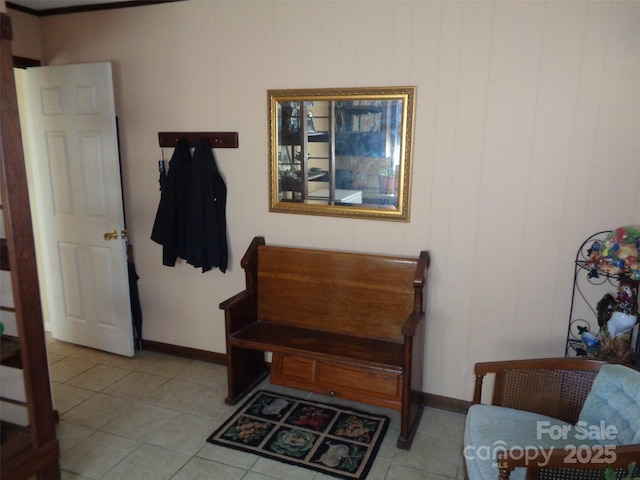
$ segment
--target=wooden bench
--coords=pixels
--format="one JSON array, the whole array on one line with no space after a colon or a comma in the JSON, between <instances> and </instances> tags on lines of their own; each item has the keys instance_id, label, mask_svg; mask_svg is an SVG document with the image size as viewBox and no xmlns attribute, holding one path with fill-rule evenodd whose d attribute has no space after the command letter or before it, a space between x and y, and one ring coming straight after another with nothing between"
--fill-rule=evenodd
<instances>
[{"instance_id":1,"label":"wooden bench","mask_svg":"<svg viewBox=\"0 0 640 480\"><path fill-rule=\"evenodd\" d=\"M424 290L430 258L425 250L416 258L385 256L265 245L264 237L255 237L241 261L246 277L246 289L219 305L225 312L228 379L228 404L235 404L254 388L268 373L264 352L272 352L271 383L395 409L401 410L401 430L397 445L401 448L409 449L422 412L422 386L425 304Z\"/></svg>"}]
</instances>

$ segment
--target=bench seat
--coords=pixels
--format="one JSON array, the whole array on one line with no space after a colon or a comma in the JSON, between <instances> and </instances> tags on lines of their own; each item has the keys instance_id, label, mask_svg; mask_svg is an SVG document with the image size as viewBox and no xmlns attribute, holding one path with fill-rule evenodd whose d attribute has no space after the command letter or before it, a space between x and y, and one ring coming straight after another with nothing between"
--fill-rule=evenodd
<instances>
[{"instance_id":1,"label":"bench seat","mask_svg":"<svg viewBox=\"0 0 640 480\"><path fill-rule=\"evenodd\" d=\"M266 351L294 354L312 354L317 357L329 360L340 360L349 359L358 363L376 368L390 369L401 373L403 362L404 348L403 344L353 336L313 330L268 322L259 321L231 334L227 341L229 345Z\"/></svg>"}]
</instances>

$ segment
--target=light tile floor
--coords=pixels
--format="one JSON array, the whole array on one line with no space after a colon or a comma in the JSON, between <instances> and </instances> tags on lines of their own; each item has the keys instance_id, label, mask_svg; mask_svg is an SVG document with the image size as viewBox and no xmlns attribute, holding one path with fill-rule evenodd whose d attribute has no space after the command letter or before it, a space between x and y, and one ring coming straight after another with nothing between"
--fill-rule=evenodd
<instances>
[{"instance_id":1,"label":"light tile floor","mask_svg":"<svg viewBox=\"0 0 640 480\"><path fill-rule=\"evenodd\" d=\"M134 358L126 358L53 340L47 337L47 345L55 409L61 414L57 432L61 448L62 480L197 480L201 479L240 480L327 480L333 477L207 443L206 439L238 406L227 406L224 402L226 391L226 370L223 366L146 351L137 352ZM464 415L426 408L411 450L397 449L395 445L399 429L399 412L349 402L345 402L363 410L381 412L391 417L391 424L379 453L368 476L368 480L462 479L461 450ZM335 403L336 399L265 384L258 387Z\"/></svg>"}]
</instances>

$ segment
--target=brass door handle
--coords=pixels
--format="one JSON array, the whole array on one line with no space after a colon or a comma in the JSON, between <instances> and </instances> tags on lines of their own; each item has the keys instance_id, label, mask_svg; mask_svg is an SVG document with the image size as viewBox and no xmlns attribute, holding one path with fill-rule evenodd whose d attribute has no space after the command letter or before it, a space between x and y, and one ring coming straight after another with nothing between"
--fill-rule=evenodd
<instances>
[{"instance_id":1,"label":"brass door handle","mask_svg":"<svg viewBox=\"0 0 640 480\"><path fill-rule=\"evenodd\" d=\"M104 233L104 238L106 241L113 240L117 240L119 236L117 231L116 230L112 230L112 231Z\"/></svg>"}]
</instances>

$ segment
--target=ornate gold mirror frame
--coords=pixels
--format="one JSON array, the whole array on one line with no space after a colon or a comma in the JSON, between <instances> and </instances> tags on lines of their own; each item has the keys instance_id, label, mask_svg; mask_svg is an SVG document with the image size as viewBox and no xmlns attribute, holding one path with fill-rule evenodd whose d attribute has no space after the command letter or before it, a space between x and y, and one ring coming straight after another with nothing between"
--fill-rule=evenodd
<instances>
[{"instance_id":1,"label":"ornate gold mirror frame","mask_svg":"<svg viewBox=\"0 0 640 480\"><path fill-rule=\"evenodd\" d=\"M275 212L400 221L408 222L411 185L412 150L416 87L373 87L356 88L268 90L270 155L270 211Z\"/></svg>"}]
</instances>

